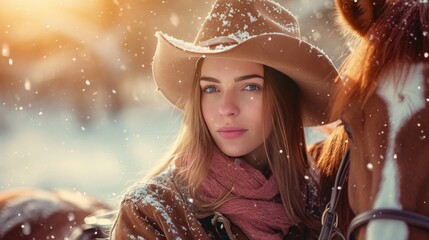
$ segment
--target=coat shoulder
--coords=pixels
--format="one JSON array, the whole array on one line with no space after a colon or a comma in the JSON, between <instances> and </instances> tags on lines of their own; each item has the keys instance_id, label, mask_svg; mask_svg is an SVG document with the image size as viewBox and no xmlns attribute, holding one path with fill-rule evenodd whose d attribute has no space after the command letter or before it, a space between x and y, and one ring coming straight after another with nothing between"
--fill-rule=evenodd
<instances>
[{"instance_id":1,"label":"coat shoulder","mask_svg":"<svg viewBox=\"0 0 429 240\"><path fill-rule=\"evenodd\" d=\"M123 238L119 237L125 234L135 236L139 236L148 239L164 238L171 239L208 239L207 235L192 211L187 200L182 195L174 182L174 177L171 171L167 170L147 181L135 184L132 188L130 188L124 196L118 216L115 232L118 240Z\"/></svg>"}]
</instances>

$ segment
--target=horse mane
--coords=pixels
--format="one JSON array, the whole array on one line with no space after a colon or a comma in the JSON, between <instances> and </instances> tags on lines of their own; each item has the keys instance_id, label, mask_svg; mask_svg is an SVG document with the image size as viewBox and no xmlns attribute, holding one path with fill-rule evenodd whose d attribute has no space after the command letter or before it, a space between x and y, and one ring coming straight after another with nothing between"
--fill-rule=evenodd
<instances>
[{"instance_id":1,"label":"horse mane","mask_svg":"<svg viewBox=\"0 0 429 240\"><path fill-rule=\"evenodd\" d=\"M352 100L360 100L362 107L368 98L373 94L379 82L378 81L384 70L389 66L395 67L398 72L397 76L401 76L402 71L408 71L412 63L425 63L427 70L429 66L429 18L429 4L425 3L420 3L416 0L410 1L395 0L393 1L387 1L379 16L364 35L353 35L354 31L350 29L343 17L339 16L337 22L346 34L348 30L347 36L351 46L351 53L345 60L340 68L340 77L336 79L337 89L334 95L335 102L331 105L331 120L338 120L342 111ZM401 79L396 79L398 85Z\"/></svg>"},{"instance_id":2,"label":"horse mane","mask_svg":"<svg viewBox=\"0 0 429 240\"><path fill-rule=\"evenodd\" d=\"M421 3L417 0L409 1L394 0L386 2L379 15L365 32L360 35L356 34L356 29L351 28L344 19L345 16L339 16L337 23L348 32L347 37L352 46L351 53L345 60L340 68L340 74L336 81L336 91L334 92L330 108L330 118L332 122L341 118L341 113L353 101L358 101L362 107L376 89L383 74L388 70L396 69L398 76L410 70L411 64L416 63L424 63L427 75L429 76L429 19L428 8L429 4ZM343 126L339 124L327 138L319 146L316 162L321 175L320 186L333 186L333 180L343 157L348 148L348 138ZM342 190L346 193L341 195L338 212L339 216L344 216L343 221L340 225L347 226L351 216L350 208L346 205L348 201L346 185ZM322 196L330 196L331 188L322 190ZM395 79L397 86L402 83L400 78Z\"/></svg>"},{"instance_id":3,"label":"horse mane","mask_svg":"<svg viewBox=\"0 0 429 240\"><path fill-rule=\"evenodd\" d=\"M379 16L373 23L364 36L348 35L352 48L351 53L345 60L340 68L340 76L335 80L336 87L330 107L330 119L334 121L340 119L342 111L354 100L358 100L362 107L374 92L379 83L380 78L387 66L395 66L399 77L403 71L408 71L412 63L425 63L426 72L429 72L429 4L419 3L419 1L407 1L395 0L386 2ZM325 174L330 175L340 162L345 152L343 148L347 137L342 128L333 132L333 136L327 138L318 160L318 165ZM340 16L337 22L344 30L347 26L345 22ZM398 77L397 84L401 83ZM348 32L352 34L353 29Z\"/></svg>"}]
</instances>

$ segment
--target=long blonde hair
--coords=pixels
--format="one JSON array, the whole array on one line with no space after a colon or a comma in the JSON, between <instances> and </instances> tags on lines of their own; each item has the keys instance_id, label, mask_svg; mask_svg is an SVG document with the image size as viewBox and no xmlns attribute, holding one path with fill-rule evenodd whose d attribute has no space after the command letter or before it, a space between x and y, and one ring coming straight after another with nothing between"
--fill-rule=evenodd
<instances>
[{"instance_id":1,"label":"long blonde hair","mask_svg":"<svg viewBox=\"0 0 429 240\"><path fill-rule=\"evenodd\" d=\"M268 126L269 121L273 124L272 132L269 137L264 143L271 171L278 181L280 194L288 216L295 224L302 223L313 228L317 225L316 221L306 213L302 194L306 181L304 177L308 168L304 132L301 115L299 96L299 89L294 81L282 73L272 68L264 66L264 85L263 100L265 106L271 106L271 108L264 108L264 125ZM198 209L214 210L227 200L227 194L211 204L200 201L195 191L206 175L211 162L212 154L215 148L215 144L206 126L201 110L201 92L199 82L203 59L198 61L193 87L190 96L184 104L182 126L171 153L167 157L166 161L160 167L150 174L149 178L161 172L170 164L174 163L178 179L188 187L190 197L194 199Z\"/></svg>"},{"instance_id":2,"label":"long blonde hair","mask_svg":"<svg viewBox=\"0 0 429 240\"><path fill-rule=\"evenodd\" d=\"M305 211L305 206L303 196L303 191L306 183L305 176L309 167L306 152L306 146L301 111L300 94L299 89L295 82L286 75L272 68L264 66L264 99L266 104L271 107L271 113L267 113L265 121L271 121L273 125L273 131L265 144L271 170L279 183L280 193L283 203L289 218L296 224L302 222L307 226L314 229L319 226L318 222Z\"/></svg>"}]
</instances>

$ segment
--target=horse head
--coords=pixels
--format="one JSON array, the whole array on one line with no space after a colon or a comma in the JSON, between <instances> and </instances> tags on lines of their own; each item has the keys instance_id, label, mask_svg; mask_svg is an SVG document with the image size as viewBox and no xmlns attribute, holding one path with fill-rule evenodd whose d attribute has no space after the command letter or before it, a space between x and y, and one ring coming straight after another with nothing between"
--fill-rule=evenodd
<instances>
[{"instance_id":1,"label":"horse head","mask_svg":"<svg viewBox=\"0 0 429 240\"><path fill-rule=\"evenodd\" d=\"M331 110L333 119L341 119L340 130L333 144L343 146L337 154L341 156L348 147L350 154L350 166L348 180L348 196L350 205L354 213L358 215L349 228L350 236L362 239L428 239L429 230L424 228L429 227L429 189L426 185L429 181L428 161L429 151L429 67L429 5L427 0L336 0L339 24L350 37L351 53L340 68L341 78L337 82L337 90Z\"/></svg>"}]
</instances>

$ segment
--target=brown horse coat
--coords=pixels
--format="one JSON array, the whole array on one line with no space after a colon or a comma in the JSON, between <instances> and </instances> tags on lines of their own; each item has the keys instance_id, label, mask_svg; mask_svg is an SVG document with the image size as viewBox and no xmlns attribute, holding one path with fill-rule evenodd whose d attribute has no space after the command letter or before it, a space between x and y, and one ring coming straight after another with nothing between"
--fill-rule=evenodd
<instances>
[{"instance_id":1,"label":"brown horse coat","mask_svg":"<svg viewBox=\"0 0 429 240\"><path fill-rule=\"evenodd\" d=\"M84 224L84 219L91 214L100 213L105 213L111 211L111 207L92 196L84 195L78 192L65 189L63 190L49 191L41 189L21 188L0 192L0 239L5 240L11 239L16 240L53 239L69 239L72 230L79 227Z\"/></svg>"}]
</instances>

